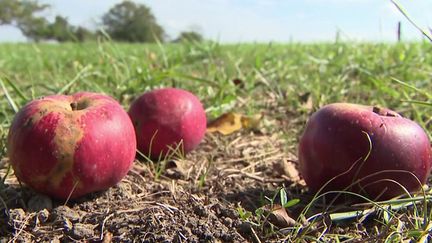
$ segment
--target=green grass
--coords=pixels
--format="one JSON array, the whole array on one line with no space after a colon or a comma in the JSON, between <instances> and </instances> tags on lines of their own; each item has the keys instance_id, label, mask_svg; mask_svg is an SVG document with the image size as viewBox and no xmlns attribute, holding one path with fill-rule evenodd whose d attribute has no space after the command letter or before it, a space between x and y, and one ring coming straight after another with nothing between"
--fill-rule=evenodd
<instances>
[{"instance_id":1,"label":"green grass","mask_svg":"<svg viewBox=\"0 0 432 243\"><path fill-rule=\"evenodd\" d=\"M0 157L5 157L6 134L16 109L30 100L40 96L61 93L66 94L84 90L106 93L118 99L126 109L139 93L158 87L173 86L190 90L203 100L209 119L229 110L250 114L265 110L274 110L275 106L284 106L290 115L273 111L273 115L281 119L290 119L301 117L295 135L299 134L310 110L305 108L301 97L311 97L313 110L330 102L349 102L385 106L395 110L416 121L432 135L432 120L430 110L432 106L432 46L428 43L403 43L393 44L371 43L328 43L306 44L295 43L285 44L250 44L222 45L217 43L149 45L137 44L120 44L102 41L97 43L75 44L0 44L0 95L5 98L0 99ZM409 225L398 226L401 218L408 214L390 211L388 207L372 202L373 210L384 225L388 224L388 243L406 237L419 240L432 226L425 218L430 216L427 208L418 207ZM306 240L321 240L307 234L312 225L292 231ZM326 239L338 240L351 239L349 235L328 234ZM299 137L287 135L288 146L295 147ZM359 212L355 210L344 214L332 215L338 219L348 218ZM255 214L238 209L244 219L252 218ZM259 100L274 98L277 105L266 105ZM197 186L202 186L205 182L204 174ZM234 84L233 79L240 79L242 86ZM423 199L409 200L411 206ZM283 196L282 204L289 202ZM275 132L281 128L271 127ZM241 102L240 97L246 102Z\"/></svg>"},{"instance_id":2,"label":"green grass","mask_svg":"<svg viewBox=\"0 0 432 243\"><path fill-rule=\"evenodd\" d=\"M86 44L4 44L0 45L0 76L8 92L18 106L22 105L28 100L39 96L56 93L70 93L82 90L87 90L107 93L118 99L127 107L133 97L144 91L163 86L174 86L188 89L193 91L202 98L210 115L215 116L235 106L237 96L251 96L268 92L274 93L280 102L297 110L299 105L298 95L310 92L313 98L315 107L331 102L344 101L387 106L402 112L408 116L414 118L423 125L428 122L427 107L403 101L414 101L430 102L432 94L415 90L429 91L432 86L430 80L432 58L429 54L432 46L426 43L398 44L333 43L323 44L254 44L222 45L215 43L177 45L173 44L163 45L114 44L109 42ZM0 103L1 121L8 123L14 111L5 98ZM246 108L246 112L254 113L256 102L250 102ZM240 89L231 81L236 78L242 79L244 87ZM400 80L408 85L403 85L395 80Z\"/></svg>"}]
</instances>

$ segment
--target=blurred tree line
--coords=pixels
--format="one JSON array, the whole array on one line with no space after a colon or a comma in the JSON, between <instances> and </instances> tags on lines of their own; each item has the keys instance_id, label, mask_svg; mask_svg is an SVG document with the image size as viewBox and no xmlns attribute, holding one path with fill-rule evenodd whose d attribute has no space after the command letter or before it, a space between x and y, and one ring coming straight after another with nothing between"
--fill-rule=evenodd
<instances>
[{"instance_id":1,"label":"blurred tree line","mask_svg":"<svg viewBox=\"0 0 432 243\"><path fill-rule=\"evenodd\" d=\"M40 3L36 0L0 0L0 25L10 25L17 28L30 40L35 42L52 40L60 42L82 42L90 40L94 40L105 33L109 35L111 39L116 41L133 42L145 42L166 41L168 38L163 28L157 22L150 8L142 4L138 4L131 1L125 1L115 5L106 13L101 17L101 30L94 31L84 27L71 25L65 17L57 15L52 22L43 16L44 11L50 8L50 5ZM192 41L203 41L202 35L195 31L183 31L173 42Z\"/></svg>"}]
</instances>

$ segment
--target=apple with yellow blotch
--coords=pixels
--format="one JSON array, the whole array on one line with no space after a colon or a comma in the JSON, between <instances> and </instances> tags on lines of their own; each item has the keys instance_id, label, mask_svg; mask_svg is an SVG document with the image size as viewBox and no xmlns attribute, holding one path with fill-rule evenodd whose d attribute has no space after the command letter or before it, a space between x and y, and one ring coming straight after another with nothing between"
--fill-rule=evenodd
<instances>
[{"instance_id":1,"label":"apple with yellow blotch","mask_svg":"<svg viewBox=\"0 0 432 243\"><path fill-rule=\"evenodd\" d=\"M18 179L36 191L58 199L76 198L92 192L104 190L118 183L127 173L131 167L136 153L136 143L134 129L127 113L117 101L107 95L88 92L82 92L71 95L56 95L48 96L29 102L16 114L9 130L7 148L10 162Z\"/></svg>"}]
</instances>

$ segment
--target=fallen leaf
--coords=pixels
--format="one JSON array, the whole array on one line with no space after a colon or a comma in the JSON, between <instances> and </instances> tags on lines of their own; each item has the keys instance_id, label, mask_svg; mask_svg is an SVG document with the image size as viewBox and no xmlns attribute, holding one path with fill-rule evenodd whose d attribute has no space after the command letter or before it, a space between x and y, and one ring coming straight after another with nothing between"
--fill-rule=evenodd
<instances>
[{"instance_id":1,"label":"fallen leaf","mask_svg":"<svg viewBox=\"0 0 432 243\"><path fill-rule=\"evenodd\" d=\"M288 176L293 182L298 182L300 179L299 171L297 169L294 163L290 161L286 160L283 161L283 166L284 174Z\"/></svg>"},{"instance_id":2,"label":"fallen leaf","mask_svg":"<svg viewBox=\"0 0 432 243\"><path fill-rule=\"evenodd\" d=\"M208 124L207 128L207 132L218 132L224 135L227 135L239 130L242 128L241 115L236 113L230 112L222 115L213 121Z\"/></svg>"},{"instance_id":3,"label":"fallen leaf","mask_svg":"<svg viewBox=\"0 0 432 243\"><path fill-rule=\"evenodd\" d=\"M256 129L258 126L263 116L260 114L252 116L245 116L234 112L230 112L222 115L214 120L208 124L207 128L207 132L218 132L224 135L228 135L242 129Z\"/></svg>"},{"instance_id":4,"label":"fallen leaf","mask_svg":"<svg viewBox=\"0 0 432 243\"><path fill-rule=\"evenodd\" d=\"M296 221L288 215L285 208L278 204L274 204L270 210L268 218L269 222L273 224L278 227L283 228L294 226L296 223Z\"/></svg>"},{"instance_id":5,"label":"fallen leaf","mask_svg":"<svg viewBox=\"0 0 432 243\"><path fill-rule=\"evenodd\" d=\"M258 126L262 118L262 114L255 114L257 115L249 116L242 116L241 119L242 127L248 129L254 129L258 128Z\"/></svg>"},{"instance_id":6,"label":"fallen leaf","mask_svg":"<svg viewBox=\"0 0 432 243\"><path fill-rule=\"evenodd\" d=\"M276 175L281 177L287 180L303 186L305 185L305 184L304 180L300 177L300 174L297 168L296 163L290 160L286 159L283 159L273 164L273 168Z\"/></svg>"}]
</instances>

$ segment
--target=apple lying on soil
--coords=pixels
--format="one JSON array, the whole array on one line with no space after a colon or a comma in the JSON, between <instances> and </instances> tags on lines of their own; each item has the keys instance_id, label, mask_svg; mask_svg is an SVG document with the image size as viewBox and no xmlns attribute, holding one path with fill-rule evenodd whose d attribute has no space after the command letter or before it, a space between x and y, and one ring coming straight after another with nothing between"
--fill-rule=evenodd
<instances>
[{"instance_id":1,"label":"apple lying on soil","mask_svg":"<svg viewBox=\"0 0 432 243\"><path fill-rule=\"evenodd\" d=\"M299 155L300 171L311 191L316 192L324 186L328 181L332 180L328 185L324 187L322 191L345 190L355 192L373 199L388 199L403 194L402 186L411 192L418 190L426 181L430 173L432 160L431 153L431 145L428 137L424 130L416 123L403 117L397 113L388 109L347 103L335 103L323 107L311 116L300 140L299 149Z\"/></svg>"},{"instance_id":2,"label":"apple lying on soil","mask_svg":"<svg viewBox=\"0 0 432 243\"><path fill-rule=\"evenodd\" d=\"M106 95L86 92L82 92L70 96L62 95L53 95L29 102L16 115L12 123L8 136L8 155L13 168L18 179L37 191L58 199L76 198L92 192L104 190L118 183L128 172L133 162L136 151L136 143L134 129L127 113L118 102Z\"/></svg>"},{"instance_id":3,"label":"apple lying on soil","mask_svg":"<svg viewBox=\"0 0 432 243\"><path fill-rule=\"evenodd\" d=\"M203 138L205 134L207 121L205 112L201 103L195 95L185 90L174 88L163 88L144 93L133 102L130 107L129 114L134 125L136 133L138 150L147 156L148 155L154 159L165 156L168 154L173 153L172 149L180 148L182 152L186 153L196 148Z\"/></svg>"}]
</instances>

